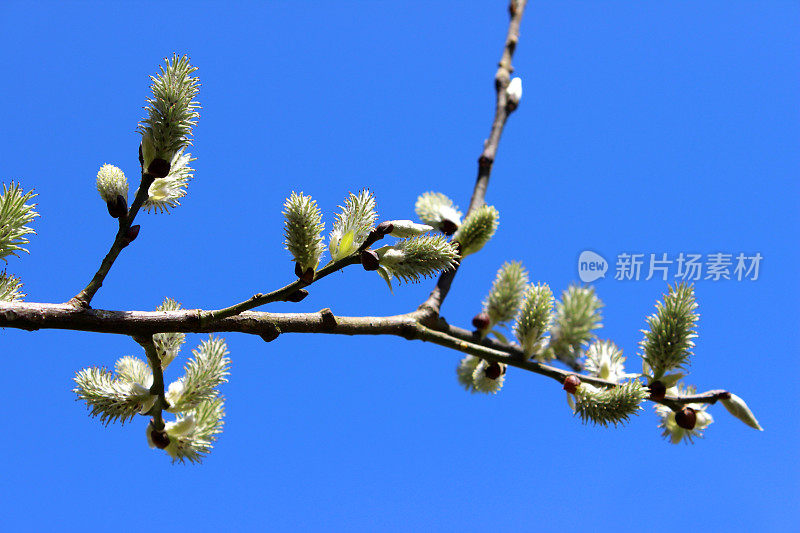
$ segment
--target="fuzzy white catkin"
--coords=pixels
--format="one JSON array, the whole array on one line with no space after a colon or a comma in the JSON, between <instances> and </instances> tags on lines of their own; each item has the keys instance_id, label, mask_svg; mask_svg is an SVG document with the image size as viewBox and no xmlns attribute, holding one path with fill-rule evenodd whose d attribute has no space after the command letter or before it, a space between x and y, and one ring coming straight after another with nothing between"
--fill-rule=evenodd
<instances>
[{"instance_id":1,"label":"fuzzy white catkin","mask_svg":"<svg viewBox=\"0 0 800 533\"><path fill-rule=\"evenodd\" d=\"M128 191L128 182L122 170L115 166L110 164L104 164L97 173L97 178L96 182L98 191L104 201L109 202L116 200L117 196L123 196L127 201Z\"/></svg>"}]
</instances>

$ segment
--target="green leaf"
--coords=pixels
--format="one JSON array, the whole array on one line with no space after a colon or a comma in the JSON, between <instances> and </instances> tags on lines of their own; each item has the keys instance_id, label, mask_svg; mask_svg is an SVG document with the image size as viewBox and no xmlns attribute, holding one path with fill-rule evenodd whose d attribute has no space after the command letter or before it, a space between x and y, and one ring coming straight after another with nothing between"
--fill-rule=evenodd
<instances>
[{"instance_id":1,"label":"green leaf","mask_svg":"<svg viewBox=\"0 0 800 533\"><path fill-rule=\"evenodd\" d=\"M493 335L501 342L505 344L510 344L508 340L503 333L495 329L494 329L489 332Z\"/></svg>"}]
</instances>

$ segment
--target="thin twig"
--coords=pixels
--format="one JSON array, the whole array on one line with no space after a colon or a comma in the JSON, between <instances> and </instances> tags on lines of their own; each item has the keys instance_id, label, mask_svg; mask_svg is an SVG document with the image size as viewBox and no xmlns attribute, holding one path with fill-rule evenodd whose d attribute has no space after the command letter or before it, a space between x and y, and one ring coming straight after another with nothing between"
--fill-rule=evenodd
<instances>
[{"instance_id":1,"label":"thin twig","mask_svg":"<svg viewBox=\"0 0 800 533\"><path fill-rule=\"evenodd\" d=\"M528 0L511 0L509 7L510 20L505 43L494 81L496 94L496 101L495 112L489 136L484 144L484 148L478 159L478 172L469 206L466 215L483 206L492 168L496 155L501 135L509 115L514 111L514 107L509 105L506 90L510 81L510 75L513 71L512 60L519 38L519 31L521 19ZM424 313L423 320L427 323L432 323L439 314L441 306L449 291L453 280L458 270L458 266L441 274L435 287L425 302L420 305L419 310Z\"/></svg>"},{"instance_id":2,"label":"thin twig","mask_svg":"<svg viewBox=\"0 0 800 533\"><path fill-rule=\"evenodd\" d=\"M210 311L201 311L200 316L200 324L209 324L221 319L237 315L265 304L277 301L284 301L299 290L322 278L347 266L360 263L359 255L355 254L334 262L330 263L315 273L314 279L311 283L299 279L283 287L266 294L258 293L246 300L226 308Z\"/></svg>"},{"instance_id":3,"label":"thin twig","mask_svg":"<svg viewBox=\"0 0 800 533\"><path fill-rule=\"evenodd\" d=\"M126 217L119 217L119 228L111 247L109 251L103 259L99 268L88 285L67 303L78 308L89 308L94 296L103 284L104 280L120 253L130 242L128 232L140 208L148 198L149 188L155 178L151 174L143 173L139 187Z\"/></svg>"}]
</instances>

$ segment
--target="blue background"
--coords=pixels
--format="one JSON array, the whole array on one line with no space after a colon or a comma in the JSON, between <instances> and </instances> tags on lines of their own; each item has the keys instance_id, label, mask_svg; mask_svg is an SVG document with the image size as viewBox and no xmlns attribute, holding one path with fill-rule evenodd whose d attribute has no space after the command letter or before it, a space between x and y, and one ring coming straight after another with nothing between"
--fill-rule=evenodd
<instances>
[{"instance_id":1,"label":"blue background","mask_svg":"<svg viewBox=\"0 0 800 533\"><path fill-rule=\"evenodd\" d=\"M577 255L590 248L613 262L617 253L761 253L764 259L758 281L697 282L701 319L691 381L701 389L728 388L746 399L767 431L755 432L714 406L716 421L695 446L673 446L662 440L650 405L623 430L586 427L570 415L561 387L547 378L512 370L498 396L468 395L455 382L456 352L402 339L285 335L272 345L245 335L227 335L233 359L225 432L203 466L173 466L163 453L146 448L144 419L105 428L74 400L71 378L82 366L111 365L121 355L140 353L127 337L76 332L3 330L0 334L2 409L0 497L4 526L16 530L264 529L349 531L616 530L789 531L798 525L798 261L797 246L800 22L798 2L534 2L528 7L514 64L524 83L523 101L504 132L487 198L501 213L500 230L482 252L466 260L442 312L451 323L468 327L502 261L518 259L558 293L577 278ZM5 2L0 5L0 178L37 188L40 213L29 256L9 261L9 272L22 276L29 301L65 302L87 283L112 241L116 226L95 191L94 176L102 163L116 163L132 180L138 173L136 128L147 93L148 77L167 54L188 53L200 69L202 114L195 132L196 177L182 206L169 215L142 215L140 237L121 256L92 305L106 309L152 309L169 295L190 308L220 308L293 280L292 265L282 245L281 203L293 189L313 195L325 212L327 228L346 193L368 185L376 194L381 219L411 218L418 193L441 190L466 208L494 106L493 77L507 27L505 2L39 3ZM326 306L343 315L393 314L411 310L427 295L433 281L388 290L380 279L355 267L316 284L304 303L269 305L275 311L315 311ZM639 332L667 285L662 280L618 282L609 276L593 284L607 305L600 337L614 339L629 357L628 371L638 371ZM190 336L183 357L204 336Z\"/></svg>"}]
</instances>

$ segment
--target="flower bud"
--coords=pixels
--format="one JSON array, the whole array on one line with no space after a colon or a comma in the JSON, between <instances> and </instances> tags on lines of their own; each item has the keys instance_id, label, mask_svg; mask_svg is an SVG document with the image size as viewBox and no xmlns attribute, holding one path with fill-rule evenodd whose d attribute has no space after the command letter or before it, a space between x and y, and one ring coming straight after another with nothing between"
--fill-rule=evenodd
<instances>
[{"instance_id":1,"label":"flower bud","mask_svg":"<svg viewBox=\"0 0 800 533\"><path fill-rule=\"evenodd\" d=\"M577 390L581 383L581 381L579 377L573 374L568 376L565 379L563 385L563 389L569 393L574 394Z\"/></svg>"},{"instance_id":2,"label":"flower bud","mask_svg":"<svg viewBox=\"0 0 800 533\"><path fill-rule=\"evenodd\" d=\"M515 76L510 82L506 89L506 91L508 102L508 106L510 107L510 111L513 111L518 106L521 99L522 93L522 83L521 78Z\"/></svg>"},{"instance_id":3,"label":"flower bud","mask_svg":"<svg viewBox=\"0 0 800 533\"><path fill-rule=\"evenodd\" d=\"M502 363L492 362L481 359L472 374L473 386L473 390L477 392L495 394L503 387L505 370L506 365Z\"/></svg>"},{"instance_id":4,"label":"flower bud","mask_svg":"<svg viewBox=\"0 0 800 533\"><path fill-rule=\"evenodd\" d=\"M296 263L295 271L298 277L302 277L303 273L308 269L314 270L318 265L324 246L321 233L324 227L322 220L322 213L316 202L309 196L293 192L284 204L285 230L285 245Z\"/></svg>"},{"instance_id":5,"label":"flower bud","mask_svg":"<svg viewBox=\"0 0 800 533\"><path fill-rule=\"evenodd\" d=\"M449 198L442 193L428 192L419 196L415 205L415 210L422 222L438 229L446 235L452 235L458 228L461 223L461 218L462 214Z\"/></svg>"},{"instance_id":6,"label":"flower bud","mask_svg":"<svg viewBox=\"0 0 800 533\"><path fill-rule=\"evenodd\" d=\"M693 430L697 422L697 416L696 412L693 408L685 407L679 411L675 413L675 421L678 426L684 429L689 430Z\"/></svg>"},{"instance_id":7,"label":"flower bud","mask_svg":"<svg viewBox=\"0 0 800 533\"><path fill-rule=\"evenodd\" d=\"M732 415L751 427L760 431L764 431L760 425L752 412L742 398L738 397L737 395L727 392L720 396L721 403Z\"/></svg>"},{"instance_id":8,"label":"flower bud","mask_svg":"<svg viewBox=\"0 0 800 533\"><path fill-rule=\"evenodd\" d=\"M472 320L472 324L477 330L482 331L487 330L490 326L490 318L487 312L481 312L475 316Z\"/></svg>"},{"instance_id":9,"label":"flower bud","mask_svg":"<svg viewBox=\"0 0 800 533\"><path fill-rule=\"evenodd\" d=\"M97 173L96 184L98 191L103 199L107 204L111 204L117 202L118 197L122 196L125 201L127 211L128 182L122 170L115 166L108 164L104 164ZM112 209L111 205L109 205L109 212L111 213Z\"/></svg>"},{"instance_id":10,"label":"flower bud","mask_svg":"<svg viewBox=\"0 0 800 533\"><path fill-rule=\"evenodd\" d=\"M478 251L493 237L498 225L499 213L493 206L484 205L469 214L453 236L453 241L460 244L460 253L463 258Z\"/></svg>"},{"instance_id":11,"label":"flower bud","mask_svg":"<svg viewBox=\"0 0 800 533\"><path fill-rule=\"evenodd\" d=\"M388 233L395 237L406 238L421 235L429 231L434 230L432 226L425 224L419 224L409 220L395 220L389 222L391 228Z\"/></svg>"},{"instance_id":12,"label":"flower bud","mask_svg":"<svg viewBox=\"0 0 800 533\"><path fill-rule=\"evenodd\" d=\"M388 234L391 234L394 228L392 221L384 221L375 226L374 232L381 237L382 237Z\"/></svg>"}]
</instances>

